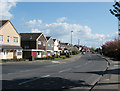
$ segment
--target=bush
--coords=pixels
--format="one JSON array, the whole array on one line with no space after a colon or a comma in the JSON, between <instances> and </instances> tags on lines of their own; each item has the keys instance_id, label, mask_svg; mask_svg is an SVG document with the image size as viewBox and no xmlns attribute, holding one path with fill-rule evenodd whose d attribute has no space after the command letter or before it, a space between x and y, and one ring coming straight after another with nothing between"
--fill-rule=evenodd
<instances>
[{"instance_id":1,"label":"bush","mask_svg":"<svg viewBox=\"0 0 120 91\"><path fill-rule=\"evenodd\" d=\"M62 52L64 53L60 53L60 55L66 55L66 53Z\"/></svg>"},{"instance_id":2,"label":"bush","mask_svg":"<svg viewBox=\"0 0 120 91\"><path fill-rule=\"evenodd\" d=\"M66 57L61 57L64 59L66 59Z\"/></svg>"},{"instance_id":3,"label":"bush","mask_svg":"<svg viewBox=\"0 0 120 91\"><path fill-rule=\"evenodd\" d=\"M65 56L68 58L72 57L68 54Z\"/></svg>"},{"instance_id":4,"label":"bush","mask_svg":"<svg viewBox=\"0 0 120 91\"><path fill-rule=\"evenodd\" d=\"M115 39L114 41L109 41L105 43L102 47L102 51L105 56L111 57L115 58L120 59L120 40Z\"/></svg>"},{"instance_id":5,"label":"bush","mask_svg":"<svg viewBox=\"0 0 120 91\"><path fill-rule=\"evenodd\" d=\"M72 55L75 55L79 53L78 51L72 51Z\"/></svg>"}]
</instances>

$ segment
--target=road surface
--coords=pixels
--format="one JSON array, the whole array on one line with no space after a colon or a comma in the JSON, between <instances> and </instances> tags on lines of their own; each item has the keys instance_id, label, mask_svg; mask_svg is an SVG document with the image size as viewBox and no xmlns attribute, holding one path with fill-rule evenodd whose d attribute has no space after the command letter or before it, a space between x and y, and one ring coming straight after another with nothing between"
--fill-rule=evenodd
<instances>
[{"instance_id":1,"label":"road surface","mask_svg":"<svg viewBox=\"0 0 120 91\"><path fill-rule=\"evenodd\" d=\"M77 60L65 63L54 63L50 62L42 63L38 62L24 63L17 63L3 64L2 67L2 89L13 89L36 90L41 90L39 89L46 90L51 90L49 89L56 90L56 89L63 90L67 90L69 91L71 88L72 90L79 89L91 89L96 82L101 77L102 71L103 73L107 66L107 62L103 59L95 54L87 53L84 55L82 55L82 57ZM76 57L80 56L80 55L76 56Z\"/></svg>"}]
</instances>

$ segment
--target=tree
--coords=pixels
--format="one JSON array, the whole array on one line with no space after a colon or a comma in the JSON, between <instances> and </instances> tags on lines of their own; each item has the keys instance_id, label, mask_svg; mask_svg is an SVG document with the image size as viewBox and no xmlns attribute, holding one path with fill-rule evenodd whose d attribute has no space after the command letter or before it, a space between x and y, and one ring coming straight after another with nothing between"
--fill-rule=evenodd
<instances>
[{"instance_id":1,"label":"tree","mask_svg":"<svg viewBox=\"0 0 120 91\"><path fill-rule=\"evenodd\" d=\"M113 5L114 9L112 9L114 10L110 9L110 13L116 17L120 20L120 1L118 2L117 2Z\"/></svg>"},{"instance_id":2,"label":"tree","mask_svg":"<svg viewBox=\"0 0 120 91\"><path fill-rule=\"evenodd\" d=\"M109 10L111 14L118 18L119 24L118 25L118 29L119 27L120 25L120 1L118 2L115 1L115 4L113 5L114 9L113 10L111 9ZM118 37L119 35L118 39L120 40L120 29L119 29L118 30Z\"/></svg>"}]
</instances>

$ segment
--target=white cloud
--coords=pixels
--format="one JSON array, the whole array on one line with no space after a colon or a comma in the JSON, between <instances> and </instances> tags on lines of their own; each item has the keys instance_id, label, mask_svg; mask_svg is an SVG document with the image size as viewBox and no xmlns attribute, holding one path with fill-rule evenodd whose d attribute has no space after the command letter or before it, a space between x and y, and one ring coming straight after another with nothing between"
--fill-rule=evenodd
<instances>
[{"instance_id":1,"label":"white cloud","mask_svg":"<svg viewBox=\"0 0 120 91\"><path fill-rule=\"evenodd\" d=\"M38 29L32 29L31 32L34 33L39 33L42 32Z\"/></svg>"},{"instance_id":2,"label":"white cloud","mask_svg":"<svg viewBox=\"0 0 120 91\"><path fill-rule=\"evenodd\" d=\"M11 8L16 6L16 1L18 0L11 0L13 1L9 0L1 0L0 3L0 19L10 19L14 16L10 13Z\"/></svg>"},{"instance_id":3,"label":"white cloud","mask_svg":"<svg viewBox=\"0 0 120 91\"><path fill-rule=\"evenodd\" d=\"M38 26L40 26L42 24L42 20L38 19L40 20L34 20L36 19L32 20L28 20L30 21L26 22L25 27L29 27L32 28Z\"/></svg>"},{"instance_id":4,"label":"white cloud","mask_svg":"<svg viewBox=\"0 0 120 91\"><path fill-rule=\"evenodd\" d=\"M32 25L35 25L33 26L37 28L33 28L31 32L42 32L46 35L48 36L52 36L53 38L57 38L59 40L63 42L69 42L70 44L71 38L71 30L73 30L73 43L76 44L78 43L78 39L80 39L80 43L83 45L96 46L101 46L105 41L112 40L116 37L117 33L111 34L109 35L93 33L92 29L88 26L87 25L83 26L79 24L71 24L63 22L62 24L62 22L58 22L47 24L42 24L42 25L38 27L39 26L35 23L38 22L38 20L33 20L28 22Z\"/></svg>"},{"instance_id":5,"label":"white cloud","mask_svg":"<svg viewBox=\"0 0 120 91\"><path fill-rule=\"evenodd\" d=\"M58 22L62 22L68 19L66 17L62 17L56 20Z\"/></svg>"}]
</instances>

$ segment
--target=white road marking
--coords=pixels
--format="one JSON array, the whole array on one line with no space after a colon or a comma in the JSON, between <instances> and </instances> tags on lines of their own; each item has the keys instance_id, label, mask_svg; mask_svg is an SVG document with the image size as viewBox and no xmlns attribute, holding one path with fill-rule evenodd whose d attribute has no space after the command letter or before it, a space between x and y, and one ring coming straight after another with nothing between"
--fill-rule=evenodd
<instances>
[{"instance_id":1,"label":"white road marking","mask_svg":"<svg viewBox=\"0 0 120 91\"><path fill-rule=\"evenodd\" d=\"M52 63L61 63L58 61L52 61Z\"/></svg>"},{"instance_id":2,"label":"white road marking","mask_svg":"<svg viewBox=\"0 0 120 91\"><path fill-rule=\"evenodd\" d=\"M17 85L22 85L36 80L41 79L39 78L33 78L33 79L22 82ZM40 76L43 77L49 77L51 75L46 75L44 76Z\"/></svg>"},{"instance_id":3,"label":"white road marking","mask_svg":"<svg viewBox=\"0 0 120 91\"><path fill-rule=\"evenodd\" d=\"M51 75L44 75L46 76L41 76L44 77L49 77Z\"/></svg>"},{"instance_id":4,"label":"white road marking","mask_svg":"<svg viewBox=\"0 0 120 91\"><path fill-rule=\"evenodd\" d=\"M41 78L33 78L33 79L22 82L17 85L22 85L26 83L28 83L39 79Z\"/></svg>"},{"instance_id":5,"label":"white road marking","mask_svg":"<svg viewBox=\"0 0 120 91\"><path fill-rule=\"evenodd\" d=\"M69 68L64 70L59 71L59 73L60 73L71 70L73 68Z\"/></svg>"}]
</instances>

